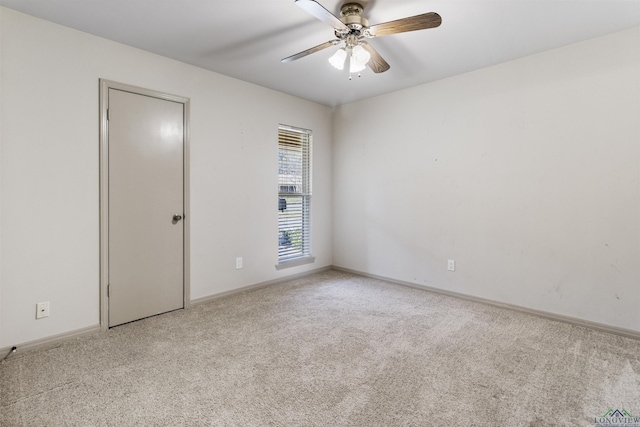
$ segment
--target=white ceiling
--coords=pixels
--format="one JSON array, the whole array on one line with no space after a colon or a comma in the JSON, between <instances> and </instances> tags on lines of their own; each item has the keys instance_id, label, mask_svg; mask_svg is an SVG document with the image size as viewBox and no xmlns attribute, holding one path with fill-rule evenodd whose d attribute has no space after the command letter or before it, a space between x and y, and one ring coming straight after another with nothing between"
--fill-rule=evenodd
<instances>
[{"instance_id":1,"label":"white ceiling","mask_svg":"<svg viewBox=\"0 0 640 427\"><path fill-rule=\"evenodd\" d=\"M281 63L280 59L335 38L332 28L309 15L290 0L0 0L0 5L57 23L266 87L331 106L342 104L436 80L640 25L640 0L455 0L439 1L417 0L362 0L370 25L433 11L442 15L443 24L437 28L376 38L369 41L392 67L389 71L377 75L368 69L350 82L346 74L331 67L327 60L338 47L329 48L291 63ZM343 0L318 0L324 7L338 16Z\"/></svg>"}]
</instances>

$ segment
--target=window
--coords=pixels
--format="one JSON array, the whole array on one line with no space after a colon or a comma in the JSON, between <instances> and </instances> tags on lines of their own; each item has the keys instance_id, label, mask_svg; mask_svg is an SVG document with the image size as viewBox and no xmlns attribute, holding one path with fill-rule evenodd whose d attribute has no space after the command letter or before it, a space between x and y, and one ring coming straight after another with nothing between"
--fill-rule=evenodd
<instances>
[{"instance_id":1,"label":"window","mask_svg":"<svg viewBox=\"0 0 640 427\"><path fill-rule=\"evenodd\" d=\"M278 268L312 262L311 251L310 219L312 186L311 185L311 131L280 125L278 135L278 164L279 168L278 179Z\"/></svg>"}]
</instances>

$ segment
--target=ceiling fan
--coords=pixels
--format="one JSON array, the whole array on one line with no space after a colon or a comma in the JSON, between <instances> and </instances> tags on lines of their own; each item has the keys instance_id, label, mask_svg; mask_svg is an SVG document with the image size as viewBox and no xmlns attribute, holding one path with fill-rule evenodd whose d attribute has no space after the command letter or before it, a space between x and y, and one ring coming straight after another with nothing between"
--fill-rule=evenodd
<instances>
[{"instance_id":1,"label":"ceiling fan","mask_svg":"<svg viewBox=\"0 0 640 427\"><path fill-rule=\"evenodd\" d=\"M315 0L296 0L295 3L304 10L319 20L333 27L334 33L337 38L280 60L284 62L291 62L329 47L345 43L329 60L332 66L342 70L348 56L350 60L349 69L351 73L360 72L368 65L374 73L381 73L386 71L391 67L374 48L370 45L366 39L400 33L438 27L442 21L441 16L434 12L427 13L375 25L369 26L368 21L362 15L364 9L361 4L353 2L344 3L341 9L341 18L336 17Z\"/></svg>"}]
</instances>

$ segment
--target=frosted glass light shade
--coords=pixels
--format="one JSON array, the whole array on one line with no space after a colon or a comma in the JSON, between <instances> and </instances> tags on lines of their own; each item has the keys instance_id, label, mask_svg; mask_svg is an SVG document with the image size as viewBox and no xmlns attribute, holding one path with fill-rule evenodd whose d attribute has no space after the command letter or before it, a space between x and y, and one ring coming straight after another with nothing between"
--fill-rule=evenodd
<instances>
[{"instance_id":1,"label":"frosted glass light shade","mask_svg":"<svg viewBox=\"0 0 640 427\"><path fill-rule=\"evenodd\" d=\"M365 69L366 65L370 58L369 52L365 50L362 46L358 45L352 49L350 61L350 72L352 73L359 72Z\"/></svg>"},{"instance_id":2,"label":"frosted glass light shade","mask_svg":"<svg viewBox=\"0 0 640 427\"><path fill-rule=\"evenodd\" d=\"M365 69L366 68L366 64L362 64L358 63L352 56L350 63L350 72L353 73L359 72Z\"/></svg>"},{"instance_id":3,"label":"frosted glass light shade","mask_svg":"<svg viewBox=\"0 0 640 427\"><path fill-rule=\"evenodd\" d=\"M370 59L370 53L360 45L358 45L354 47L352 51L352 55L357 62L361 64L366 65Z\"/></svg>"},{"instance_id":4,"label":"frosted glass light shade","mask_svg":"<svg viewBox=\"0 0 640 427\"><path fill-rule=\"evenodd\" d=\"M347 54L345 50L341 48L340 48L328 59L329 63L334 67L339 70L343 70L345 62Z\"/></svg>"}]
</instances>

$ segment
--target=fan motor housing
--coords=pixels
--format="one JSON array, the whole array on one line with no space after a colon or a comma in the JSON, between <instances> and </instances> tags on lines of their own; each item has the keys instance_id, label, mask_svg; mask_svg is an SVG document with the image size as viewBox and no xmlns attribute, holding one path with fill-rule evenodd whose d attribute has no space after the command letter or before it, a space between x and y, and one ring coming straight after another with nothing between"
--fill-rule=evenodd
<instances>
[{"instance_id":1,"label":"fan motor housing","mask_svg":"<svg viewBox=\"0 0 640 427\"><path fill-rule=\"evenodd\" d=\"M348 27L353 31L360 31L364 27L368 27L368 21L362 16L363 8L361 4L355 3L345 3L341 8L341 21Z\"/></svg>"}]
</instances>

